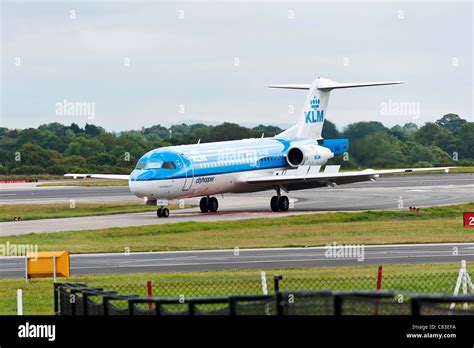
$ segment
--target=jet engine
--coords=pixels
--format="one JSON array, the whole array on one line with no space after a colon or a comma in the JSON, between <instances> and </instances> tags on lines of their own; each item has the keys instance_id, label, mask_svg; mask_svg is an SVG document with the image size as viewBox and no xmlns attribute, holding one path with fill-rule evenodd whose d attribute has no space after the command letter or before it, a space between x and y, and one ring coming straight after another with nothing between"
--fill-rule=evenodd
<instances>
[{"instance_id":1,"label":"jet engine","mask_svg":"<svg viewBox=\"0 0 474 348\"><path fill-rule=\"evenodd\" d=\"M305 145L300 145L290 148L286 155L286 159L288 163L291 167L296 167L304 165L323 165L331 158L335 156L328 148L317 145L307 144Z\"/></svg>"}]
</instances>

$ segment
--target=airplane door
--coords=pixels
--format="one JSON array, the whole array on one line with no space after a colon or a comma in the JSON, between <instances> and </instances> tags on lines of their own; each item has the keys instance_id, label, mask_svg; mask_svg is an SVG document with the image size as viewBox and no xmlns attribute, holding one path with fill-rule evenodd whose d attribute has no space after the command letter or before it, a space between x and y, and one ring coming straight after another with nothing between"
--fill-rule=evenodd
<instances>
[{"instance_id":1,"label":"airplane door","mask_svg":"<svg viewBox=\"0 0 474 348\"><path fill-rule=\"evenodd\" d=\"M187 165L186 163L180 155L182 161L185 168L186 176L182 190L183 191L187 191L191 188L194 178L194 169L192 165L191 164Z\"/></svg>"}]
</instances>

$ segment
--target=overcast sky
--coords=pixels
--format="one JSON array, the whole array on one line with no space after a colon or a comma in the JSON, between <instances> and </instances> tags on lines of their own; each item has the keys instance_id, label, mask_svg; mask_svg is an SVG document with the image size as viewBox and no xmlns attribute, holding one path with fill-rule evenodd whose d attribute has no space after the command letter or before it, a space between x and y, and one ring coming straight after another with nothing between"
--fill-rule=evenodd
<instances>
[{"instance_id":1,"label":"overcast sky","mask_svg":"<svg viewBox=\"0 0 474 348\"><path fill-rule=\"evenodd\" d=\"M305 98L305 91L271 90L266 85L286 83L309 83L319 75L340 82L406 80L405 85L339 90L332 92L326 116L340 127L360 120L377 120L389 126L411 122L422 124L452 111L473 122L473 1L360 2L225 2L92 1L84 3L60 1L47 2L2 0L2 46L1 59L2 104L1 127L25 128L51 122L86 124L93 123L110 130L138 129L156 124L168 125L191 120L219 123L227 121L245 124L295 124ZM94 114L76 109L74 116L57 110L63 101L87 102ZM395 109L402 106L409 107L403 111Z\"/></svg>"}]
</instances>

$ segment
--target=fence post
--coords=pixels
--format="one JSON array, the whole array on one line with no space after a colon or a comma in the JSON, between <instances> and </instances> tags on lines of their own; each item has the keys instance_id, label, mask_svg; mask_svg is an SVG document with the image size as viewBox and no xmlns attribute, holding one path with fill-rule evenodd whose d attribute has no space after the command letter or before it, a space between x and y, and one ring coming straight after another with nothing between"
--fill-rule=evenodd
<instances>
[{"instance_id":1,"label":"fence post","mask_svg":"<svg viewBox=\"0 0 474 348\"><path fill-rule=\"evenodd\" d=\"M266 281L266 275L265 271L262 271L261 274L261 281L262 291L263 295L268 295L268 291Z\"/></svg>"},{"instance_id":2,"label":"fence post","mask_svg":"<svg viewBox=\"0 0 474 348\"><path fill-rule=\"evenodd\" d=\"M236 315L236 298L232 296L233 297L229 297L229 301L230 315Z\"/></svg>"},{"instance_id":3,"label":"fence post","mask_svg":"<svg viewBox=\"0 0 474 348\"><path fill-rule=\"evenodd\" d=\"M28 282L28 258L26 254L25 256L25 278L27 284Z\"/></svg>"},{"instance_id":4,"label":"fence post","mask_svg":"<svg viewBox=\"0 0 474 348\"><path fill-rule=\"evenodd\" d=\"M382 265L379 265L378 268L377 281L376 290L379 291L380 291L382 283Z\"/></svg>"},{"instance_id":5,"label":"fence post","mask_svg":"<svg viewBox=\"0 0 474 348\"><path fill-rule=\"evenodd\" d=\"M412 298L411 301L411 314L414 316L419 316L420 314L420 303L418 299L416 298Z\"/></svg>"},{"instance_id":6,"label":"fence post","mask_svg":"<svg viewBox=\"0 0 474 348\"><path fill-rule=\"evenodd\" d=\"M268 291L267 284L266 275L265 271L262 271L261 273L262 291L263 295L268 295ZM268 303L266 304L265 305L265 313L266 315L270 315L270 308Z\"/></svg>"},{"instance_id":7,"label":"fence post","mask_svg":"<svg viewBox=\"0 0 474 348\"><path fill-rule=\"evenodd\" d=\"M74 300L75 301L71 302L71 315L74 316L76 315L76 303L77 297L75 292L73 288L70 293L71 294L72 294ZM70 297L69 301L71 299Z\"/></svg>"},{"instance_id":8,"label":"fence post","mask_svg":"<svg viewBox=\"0 0 474 348\"><path fill-rule=\"evenodd\" d=\"M193 300L189 300L188 303L188 307L189 315L194 316L195 314L195 304Z\"/></svg>"},{"instance_id":9,"label":"fence post","mask_svg":"<svg viewBox=\"0 0 474 348\"><path fill-rule=\"evenodd\" d=\"M17 289L17 313L19 316L23 315L23 312L22 289Z\"/></svg>"},{"instance_id":10,"label":"fence post","mask_svg":"<svg viewBox=\"0 0 474 348\"><path fill-rule=\"evenodd\" d=\"M56 283L57 279L56 280L57 267L56 256L53 256L53 282Z\"/></svg>"},{"instance_id":11,"label":"fence post","mask_svg":"<svg viewBox=\"0 0 474 348\"><path fill-rule=\"evenodd\" d=\"M283 276L281 275L274 275L274 291L275 293L279 292L279 281L283 279Z\"/></svg>"},{"instance_id":12,"label":"fence post","mask_svg":"<svg viewBox=\"0 0 474 348\"><path fill-rule=\"evenodd\" d=\"M82 293L83 295L83 315L86 316L88 315L88 308L87 303L88 299L86 298L88 298L88 294L84 292Z\"/></svg>"},{"instance_id":13,"label":"fence post","mask_svg":"<svg viewBox=\"0 0 474 348\"><path fill-rule=\"evenodd\" d=\"M129 315L132 316L134 315L134 304L132 299L128 299L128 305Z\"/></svg>"},{"instance_id":14,"label":"fence post","mask_svg":"<svg viewBox=\"0 0 474 348\"><path fill-rule=\"evenodd\" d=\"M103 296L103 312L104 316L107 316L108 314L108 298L107 296Z\"/></svg>"},{"instance_id":15,"label":"fence post","mask_svg":"<svg viewBox=\"0 0 474 348\"><path fill-rule=\"evenodd\" d=\"M342 296L339 294L335 294L333 298L334 300L334 315L337 316L341 316L342 314Z\"/></svg>"},{"instance_id":16,"label":"fence post","mask_svg":"<svg viewBox=\"0 0 474 348\"><path fill-rule=\"evenodd\" d=\"M152 282L153 281L149 280L147 282L147 293L149 298L152 299L153 295ZM151 301L149 302L148 303L148 309L151 310L153 309L153 302Z\"/></svg>"},{"instance_id":17,"label":"fence post","mask_svg":"<svg viewBox=\"0 0 474 348\"><path fill-rule=\"evenodd\" d=\"M59 299L58 288L59 284L55 283L54 284L53 288L54 290L54 311L55 315L58 315L59 313Z\"/></svg>"},{"instance_id":18,"label":"fence post","mask_svg":"<svg viewBox=\"0 0 474 348\"><path fill-rule=\"evenodd\" d=\"M380 265L378 266L377 279L376 290L377 292L381 290L382 282L382 265ZM378 315L379 313L379 300L377 297L375 300L374 306L375 304L374 311L374 315Z\"/></svg>"},{"instance_id":19,"label":"fence post","mask_svg":"<svg viewBox=\"0 0 474 348\"><path fill-rule=\"evenodd\" d=\"M283 298L283 294L279 292L277 292L276 295L277 315L282 316L280 315L284 315L284 309Z\"/></svg>"}]
</instances>

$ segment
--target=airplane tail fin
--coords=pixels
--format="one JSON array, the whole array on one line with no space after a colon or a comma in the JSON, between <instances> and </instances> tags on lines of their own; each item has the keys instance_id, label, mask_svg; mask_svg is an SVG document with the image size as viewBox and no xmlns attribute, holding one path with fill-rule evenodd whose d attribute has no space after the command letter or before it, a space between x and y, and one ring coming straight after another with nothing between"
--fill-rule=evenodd
<instances>
[{"instance_id":1,"label":"airplane tail fin","mask_svg":"<svg viewBox=\"0 0 474 348\"><path fill-rule=\"evenodd\" d=\"M269 85L270 88L290 89L301 90L309 90L305 103L297 123L293 126L281 133L275 136L279 138L305 138L322 139L321 135L324 123L330 92L334 89L352 88L361 87L387 85L404 83L404 81L372 82L344 83L335 82L328 79L318 78L312 82L314 83L308 84Z\"/></svg>"}]
</instances>

